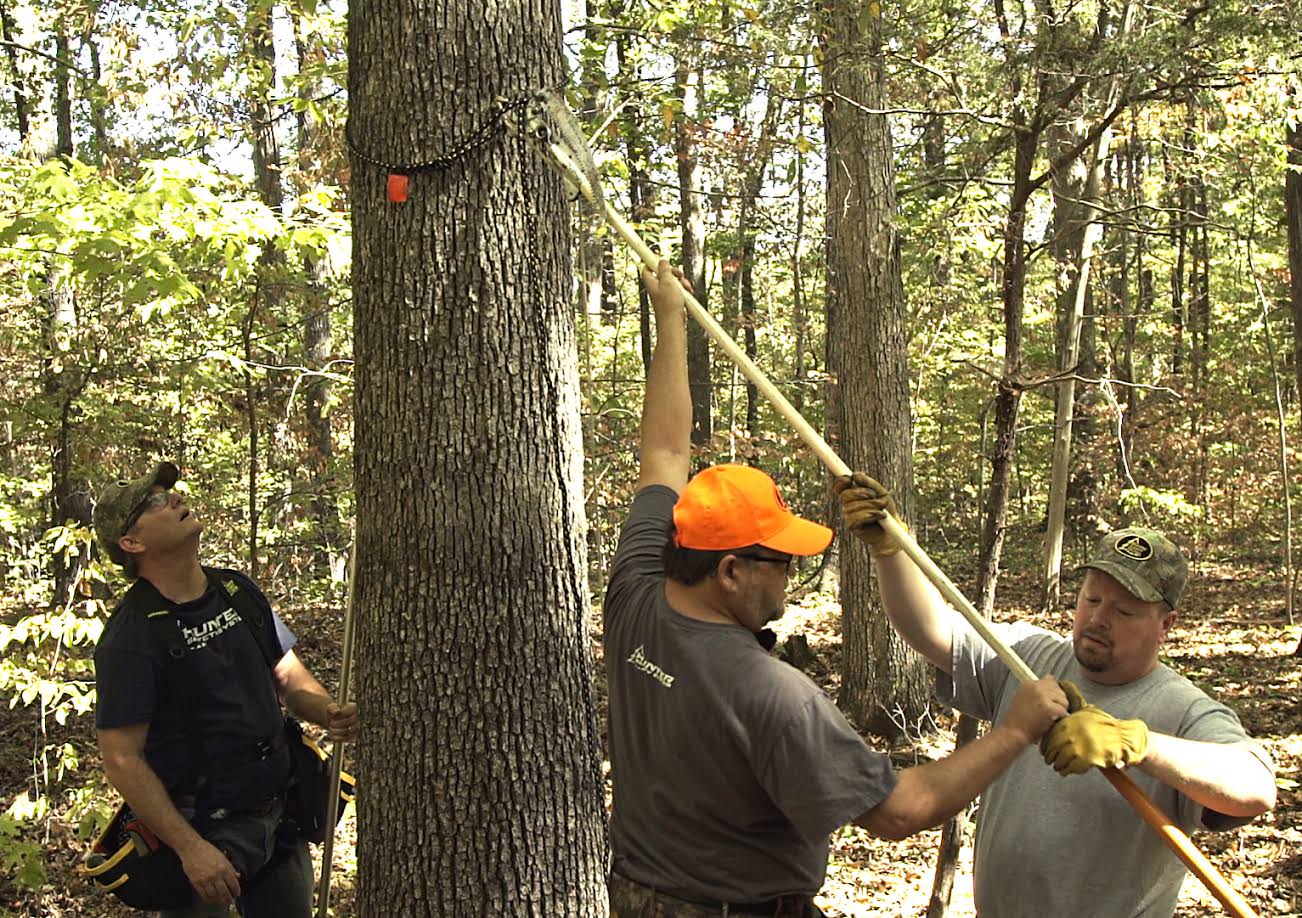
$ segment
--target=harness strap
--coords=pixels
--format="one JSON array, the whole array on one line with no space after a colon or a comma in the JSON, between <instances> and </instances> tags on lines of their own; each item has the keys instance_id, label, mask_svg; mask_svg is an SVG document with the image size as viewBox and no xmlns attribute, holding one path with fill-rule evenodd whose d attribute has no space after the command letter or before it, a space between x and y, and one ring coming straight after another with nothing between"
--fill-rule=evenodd
<instances>
[{"instance_id":1,"label":"harness strap","mask_svg":"<svg viewBox=\"0 0 1302 918\"><path fill-rule=\"evenodd\" d=\"M176 699L183 711L192 712L198 709L198 687L191 667L185 664L189 649L175 611L178 604L166 598L146 579L138 578L122 600L121 606L129 604L149 610L143 613L154 639L166 652L162 675L165 687ZM226 576L214 568L203 567L208 581L251 632L268 667L273 669L278 659L272 618L234 577ZM220 768L265 757L284 745L283 736L278 734L254 746L247 756L231 756L215 761L206 756L196 716L184 718L197 783L196 792L207 782L209 773Z\"/></svg>"}]
</instances>

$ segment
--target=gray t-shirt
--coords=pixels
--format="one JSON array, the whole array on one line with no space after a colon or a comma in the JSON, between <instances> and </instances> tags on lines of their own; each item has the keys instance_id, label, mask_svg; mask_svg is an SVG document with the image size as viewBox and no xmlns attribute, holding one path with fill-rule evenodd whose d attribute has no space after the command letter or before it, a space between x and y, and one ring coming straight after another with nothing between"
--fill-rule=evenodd
<instances>
[{"instance_id":1,"label":"gray t-shirt","mask_svg":"<svg viewBox=\"0 0 1302 918\"><path fill-rule=\"evenodd\" d=\"M616 551L603 612L614 794L611 832L615 871L633 880L687 899L750 902L791 894L814 895L824 882L829 833L883 801L898 780L887 758L870 750L822 691L800 672L765 653L749 630L737 625L705 623L677 614L665 600L662 556L677 495L669 488L654 485L637 494Z\"/></svg>"},{"instance_id":2,"label":"gray t-shirt","mask_svg":"<svg viewBox=\"0 0 1302 918\"><path fill-rule=\"evenodd\" d=\"M977 825L974 872L976 906L982 918L1084 918L1141 916L1155 918L1173 915L1185 867L1097 769L1078 776L1059 776L1031 745L982 795ZM1122 719L1141 718L1153 731L1199 741L1234 744L1248 739L1236 715L1163 664L1127 686L1105 686L1090 681L1076 662L1071 640L1028 625L994 626L1006 643L1037 673L1075 682L1087 701ZM941 700L977 718L997 722L1005 716L1019 683L967 623L955 617L953 644L953 677L939 673L936 691ZM1127 775L1187 834L1200 822L1203 807L1158 780L1132 768ZM1265 751L1255 747L1263 763L1272 768Z\"/></svg>"}]
</instances>

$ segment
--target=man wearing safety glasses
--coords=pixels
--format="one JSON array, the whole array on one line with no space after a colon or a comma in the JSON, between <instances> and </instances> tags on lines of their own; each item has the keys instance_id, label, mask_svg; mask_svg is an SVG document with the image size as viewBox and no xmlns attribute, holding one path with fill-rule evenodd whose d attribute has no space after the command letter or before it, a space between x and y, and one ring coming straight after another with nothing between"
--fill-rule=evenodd
<instances>
[{"instance_id":1,"label":"man wearing safety glasses","mask_svg":"<svg viewBox=\"0 0 1302 918\"><path fill-rule=\"evenodd\" d=\"M688 918L731 915L820 916L813 899L824 881L830 832L852 821L884 837L901 838L941 822L969 802L1066 710L1067 698L1052 678L1024 686L1004 724L949 758L896 773L887 756L872 751L812 681L761 647L767 624L782 615L793 558L821 554L832 538L830 529L790 513L771 478L758 470L732 464L707 468L689 481L691 406L688 386L682 276L663 261L656 274L643 273L656 313L657 338L643 407L638 488L614 558L603 613L613 779L611 909L614 918Z\"/></svg>"},{"instance_id":2,"label":"man wearing safety glasses","mask_svg":"<svg viewBox=\"0 0 1302 918\"><path fill-rule=\"evenodd\" d=\"M99 545L133 583L104 630L95 653L97 692L96 726L106 774L147 831L176 853L194 896L179 883L187 903L163 912L164 916L225 916L232 904L245 916L299 918L311 912L312 872L306 845L282 824L290 768L281 702L296 716L326 728L332 739L347 741L356 736L356 705L337 705L294 653L295 638L251 579L236 571L207 569L198 560L203 521L177 489L178 467L165 461L140 478L117 480L102 491L93 518ZM170 615L172 631L158 631ZM168 633L176 635L175 646L168 646Z\"/></svg>"}]
</instances>

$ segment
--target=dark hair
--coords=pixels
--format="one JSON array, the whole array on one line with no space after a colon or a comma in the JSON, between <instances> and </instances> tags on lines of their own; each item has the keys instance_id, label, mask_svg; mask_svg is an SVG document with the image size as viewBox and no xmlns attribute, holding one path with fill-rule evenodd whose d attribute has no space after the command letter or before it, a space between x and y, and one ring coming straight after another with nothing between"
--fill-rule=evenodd
<instances>
[{"instance_id":1,"label":"dark hair","mask_svg":"<svg viewBox=\"0 0 1302 918\"><path fill-rule=\"evenodd\" d=\"M662 560L667 577L686 586L693 586L713 575L722 559L729 554L735 555L749 547L724 550L704 550L685 548L675 544L675 528L671 524L662 553Z\"/></svg>"}]
</instances>

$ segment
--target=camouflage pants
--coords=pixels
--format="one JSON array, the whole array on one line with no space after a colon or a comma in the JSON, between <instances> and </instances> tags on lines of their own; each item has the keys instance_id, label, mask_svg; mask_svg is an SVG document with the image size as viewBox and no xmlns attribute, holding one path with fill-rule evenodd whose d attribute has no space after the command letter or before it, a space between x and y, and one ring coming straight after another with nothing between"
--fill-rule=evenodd
<instances>
[{"instance_id":1,"label":"camouflage pants","mask_svg":"<svg viewBox=\"0 0 1302 918\"><path fill-rule=\"evenodd\" d=\"M784 897L774 901L771 909L739 908L723 903L715 906L685 901L628 879L614 872L609 876L610 918L728 918L732 916L768 916L772 918L822 918L823 913L805 896Z\"/></svg>"}]
</instances>

